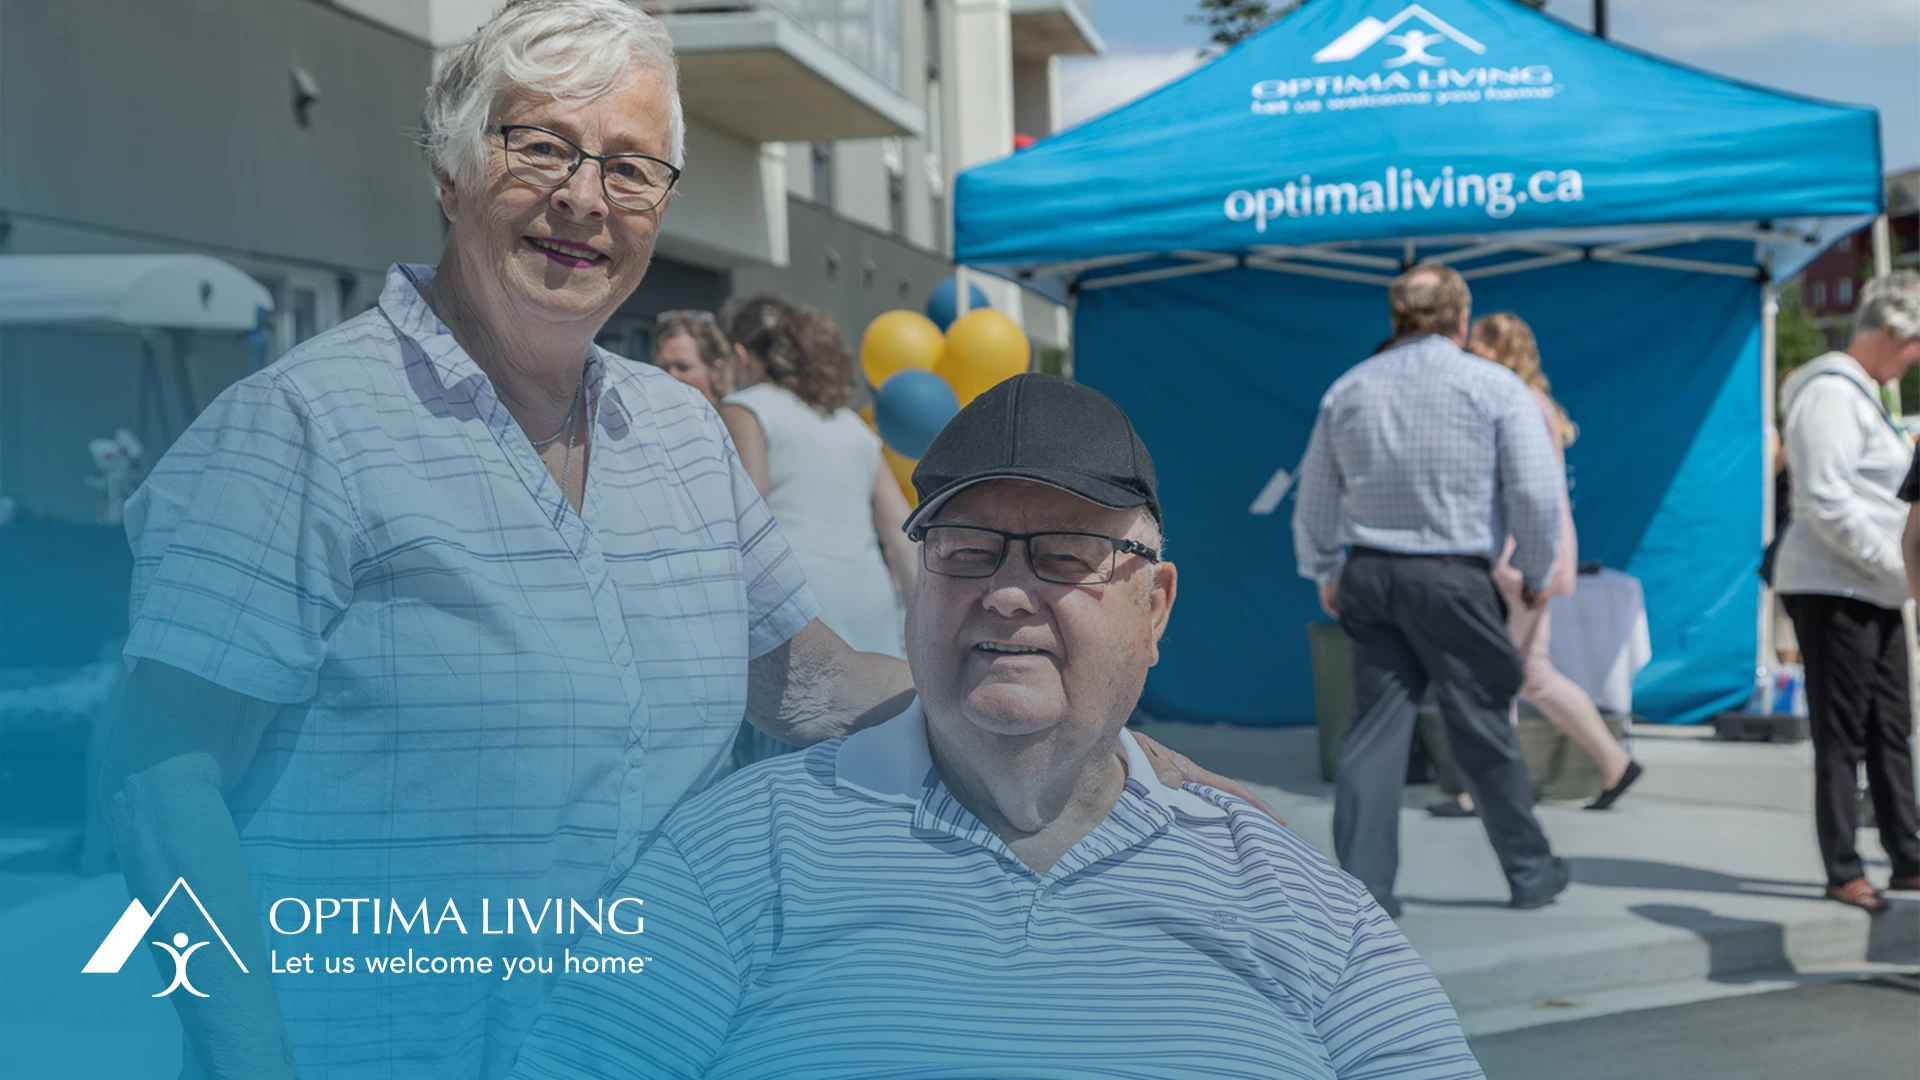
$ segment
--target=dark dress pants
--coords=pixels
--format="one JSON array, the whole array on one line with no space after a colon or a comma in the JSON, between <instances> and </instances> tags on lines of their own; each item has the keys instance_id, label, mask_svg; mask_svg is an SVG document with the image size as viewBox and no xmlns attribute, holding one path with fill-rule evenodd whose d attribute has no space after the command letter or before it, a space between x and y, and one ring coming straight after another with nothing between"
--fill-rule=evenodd
<instances>
[{"instance_id":1,"label":"dark dress pants","mask_svg":"<svg viewBox=\"0 0 1920 1080\"><path fill-rule=\"evenodd\" d=\"M1547 887L1553 871L1550 846L1535 817L1529 777L1509 712L1523 679L1523 661L1509 634L1506 609L1483 559L1387 555L1361 550L1354 552L1340 581L1340 622L1351 641L1354 684L1352 724L1340 749L1336 773L1334 829L1338 861L1381 901L1393 896L1398 860L1399 815L1418 705L1431 685L1443 716L1449 748L1511 887L1517 894Z\"/></svg>"},{"instance_id":2,"label":"dark dress pants","mask_svg":"<svg viewBox=\"0 0 1920 1080\"><path fill-rule=\"evenodd\" d=\"M1864 875L1857 847L1857 773L1863 760L1882 844L1889 856L1894 876L1920 875L1920 823L1916 819L1914 766L1908 739L1911 726L1908 655L1901 612L1858 600L1826 595L1803 594L1782 596L1804 658L1810 730L1815 760L1815 827L1829 885L1841 885Z\"/></svg>"}]
</instances>

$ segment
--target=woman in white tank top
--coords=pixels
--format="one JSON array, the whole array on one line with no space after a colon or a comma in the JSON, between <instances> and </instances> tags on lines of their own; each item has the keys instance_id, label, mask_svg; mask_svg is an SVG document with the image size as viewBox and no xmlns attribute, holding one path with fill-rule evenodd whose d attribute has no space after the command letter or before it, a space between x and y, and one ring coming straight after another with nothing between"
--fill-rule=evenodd
<instances>
[{"instance_id":1,"label":"woman in white tank top","mask_svg":"<svg viewBox=\"0 0 1920 1080\"><path fill-rule=\"evenodd\" d=\"M820 604L822 622L856 650L904 657L903 608L918 569L915 545L900 531L910 508L881 456L881 441L848 406L854 394L854 362L839 326L827 315L763 295L744 302L724 318L736 352L736 384L743 387L725 398L720 411L742 460L794 552ZM747 726L736 746L736 765L744 765L787 748Z\"/></svg>"}]
</instances>

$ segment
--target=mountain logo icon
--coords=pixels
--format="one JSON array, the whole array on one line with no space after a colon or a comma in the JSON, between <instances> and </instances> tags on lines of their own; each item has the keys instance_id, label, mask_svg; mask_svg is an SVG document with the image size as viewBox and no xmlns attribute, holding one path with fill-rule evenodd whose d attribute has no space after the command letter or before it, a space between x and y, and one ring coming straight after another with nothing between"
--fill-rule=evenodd
<instances>
[{"instance_id":1,"label":"mountain logo icon","mask_svg":"<svg viewBox=\"0 0 1920 1080\"><path fill-rule=\"evenodd\" d=\"M1411 4L1390 19L1382 20L1369 15L1313 55L1314 63L1333 63L1353 60L1382 42L1400 48L1402 53L1385 61L1383 66L1393 68L1414 64L1437 66L1444 64L1445 60L1432 54L1430 49L1450 40L1476 55L1485 54L1486 46L1462 32L1418 4ZM1425 25L1396 33L1403 25L1416 21Z\"/></svg>"},{"instance_id":2,"label":"mountain logo icon","mask_svg":"<svg viewBox=\"0 0 1920 1080\"><path fill-rule=\"evenodd\" d=\"M219 926L184 878L178 878L159 904L149 912L137 897L132 900L81 971L90 974L107 974L119 972L166 906L182 891L199 911L214 935L225 948L242 973L249 971ZM195 996L208 997L191 984L187 976L187 964L195 952L212 942L193 942L186 933L176 933L170 941L149 942L167 952L174 962L174 976L168 987L153 997L165 997L182 988Z\"/></svg>"}]
</instances>

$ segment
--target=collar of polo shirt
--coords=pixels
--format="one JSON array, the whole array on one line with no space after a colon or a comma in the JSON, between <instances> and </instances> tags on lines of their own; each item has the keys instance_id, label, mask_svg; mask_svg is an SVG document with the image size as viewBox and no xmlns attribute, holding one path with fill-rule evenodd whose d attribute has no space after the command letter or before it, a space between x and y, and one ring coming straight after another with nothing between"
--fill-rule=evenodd
<instances>
[{"instance_id":1,"label":"collar of polo shirt","mask_svg":"<svg viewBox=\"0 0 1920 1080\"><path fill-rule=\"evenodd\" d=\"M917 697L902 713L880 724L862 730L847 738L838 749L835 764L835 783L885 801L917 805L928 788L938 783L928 745L925 713ZM1129 785L1138 784L1149 798L1181 816L1199 820L1222 820L1229 812L1196 793L1164 785L1131 732L1123 729L1119 736L1126 755Z\"/></svg>"}]
</instances>

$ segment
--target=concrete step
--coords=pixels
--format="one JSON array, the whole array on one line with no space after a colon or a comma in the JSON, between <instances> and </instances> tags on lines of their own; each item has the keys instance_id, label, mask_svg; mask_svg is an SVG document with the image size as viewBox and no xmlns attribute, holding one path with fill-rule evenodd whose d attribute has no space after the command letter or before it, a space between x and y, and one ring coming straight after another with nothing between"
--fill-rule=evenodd
<instances>
[{"instance_id":1,"label":"concrete step","mask_svg":"<svg viewBox=\"0 0 1920 1080\"><path fill-rule=\"evenodd\" d=\"M1470 1033L1565 1020L1570 1011L1639 1009L1675 996L1721 993L1823 973L1920 970L1920 896L1896 894L1896 909L1876 918L1826 899L1811 819L1811 747L1807 744L1733 743L1702 739L1696 733L1643 729L1634 750L1647 775L1612 811L1587 813L1576 803L1543 803L1536 811L1557 853L1572 864L1573 884L1552 906L1534 911L1511 911L1501 871L1477 819L1436 819L1423 809L1440 795L1432 787L1407 789L1401 818L1399 896L1406 907L1399 924L1446 988ZM1331 786L1317 780L1315 734L1309 729L1254 729L1150 723L1143 730L1206 766L1239 778L1272 804L1296 833L1331 856ZM1884 880L1888 869L1873 829L1860 831L1860 846L1873 880Z\"/></svg>"}]
</instances>

